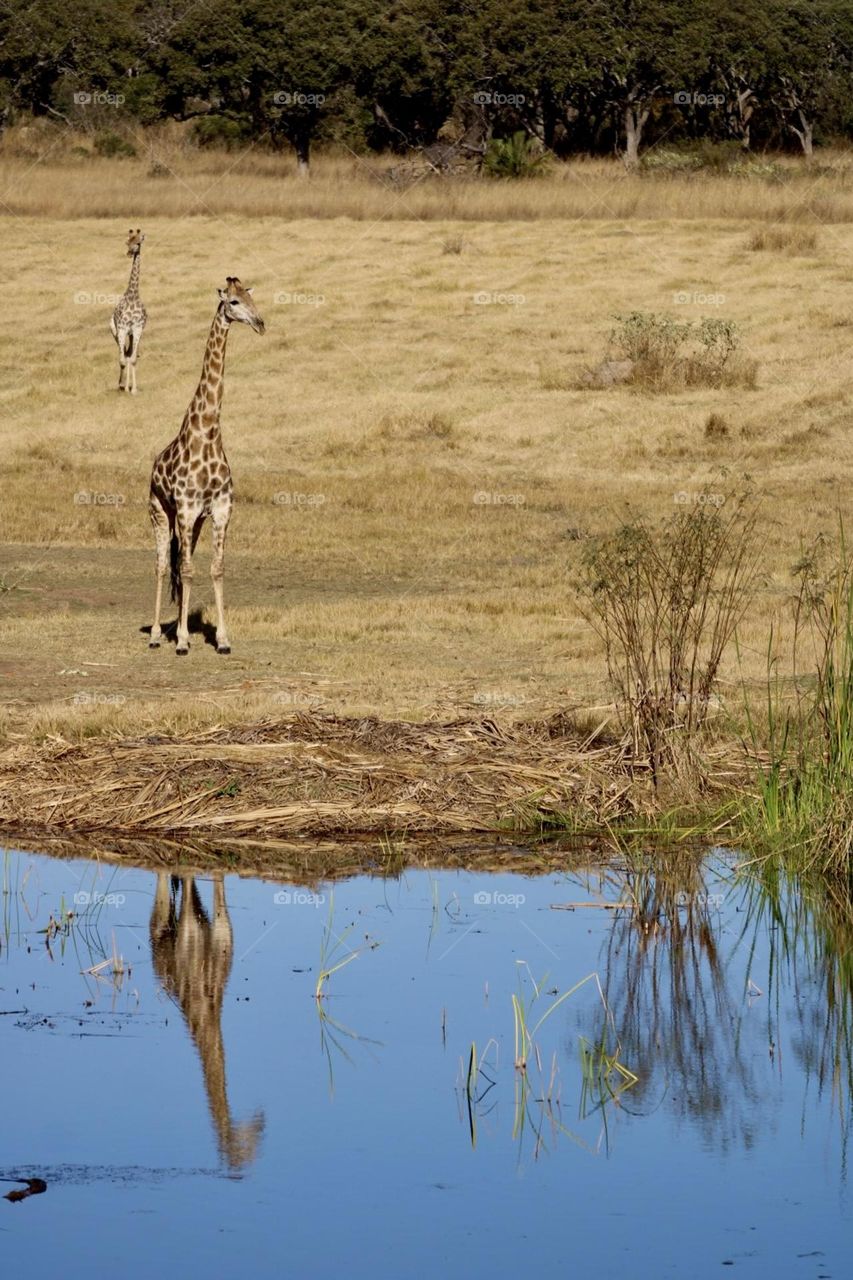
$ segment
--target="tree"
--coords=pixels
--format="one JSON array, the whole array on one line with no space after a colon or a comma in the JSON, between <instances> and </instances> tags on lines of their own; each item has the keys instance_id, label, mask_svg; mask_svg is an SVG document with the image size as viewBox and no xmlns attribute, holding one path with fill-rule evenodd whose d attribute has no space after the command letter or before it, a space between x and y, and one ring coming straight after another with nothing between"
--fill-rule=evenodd
<instances>
[{"instance_id":1,"label":"tree","mask_svg":"<svg viewBox=\"0 0 853 1280\"><path fill-rule=\"evenodd\" d=\"M839 92L849 96L851 61L851 12L848 0L772 0L769 9L773 29L769 50L774 82L773 99L786 127L795 134L806 157L812 157L815 124Z\"/></svg>"},{"instance_id":2,"label":"tree","mask_svg":"<svg viewBox=\"0 0 853 1280\"><path fill-rule=\"evenodd\" d=\"M73 8L59 0L36 0L35 4L20 0L7 0L0 11L0 80L4 83L7 106L39 114L63 115L73 101L73 93L116 92L134 62L135 31L131 0L119 0L108 8L103 0L80 0Z\"/></svg>"},{"instance_id":3,"label":"tree","mask_svg":"<svg viewBox=\"0 0 853 1280\"><path fill-rule=\"evenodd\" d=\"M695 68L685 64L683 7L672 0L579 0L566 7L570 14L570 41L575 50L574 82L588 92L602 94L613 112L624 143L623 158L630 168L637 164L644 131L657 98L668 88L671 94L694 82Z\"/></svg>"}]
</instances>

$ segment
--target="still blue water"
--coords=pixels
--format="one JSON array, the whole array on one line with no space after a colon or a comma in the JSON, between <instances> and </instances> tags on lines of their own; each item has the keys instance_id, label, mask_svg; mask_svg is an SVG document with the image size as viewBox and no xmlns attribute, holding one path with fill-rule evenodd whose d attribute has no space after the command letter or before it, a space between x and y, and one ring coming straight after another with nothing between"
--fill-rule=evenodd
<instances>
[{"instance_id":1,"label":"still blue water","mask_svg":"<svg viewBox=\"0 0 853 1280\"><path fill-rule=\"evenodd\" d=\"M850 1191L847 1173L850 993L828 924L807 911L775 919L723 859L713 858L680 889L616 869L543 876L410 870L396 879L361 877L310 889L230 875L177 880L156 871L10 852L5 855L0 967L0 1048L3 1076L0 1175L44 1180L48 1190L15 1202L0 1199L0 1255L7 1275L30 1269L69 1276L341 1277L579 1275L702 1278L735 1272L755 1277L843 1277L850 1273ZM512 994L525 1006L529 1030L547 1013L525 1051L526 1071L517 1065ZM619 912L565 903L631 902ZM468 1081L472 1043L483 1071Z\"/></svg>"}]
</instances>

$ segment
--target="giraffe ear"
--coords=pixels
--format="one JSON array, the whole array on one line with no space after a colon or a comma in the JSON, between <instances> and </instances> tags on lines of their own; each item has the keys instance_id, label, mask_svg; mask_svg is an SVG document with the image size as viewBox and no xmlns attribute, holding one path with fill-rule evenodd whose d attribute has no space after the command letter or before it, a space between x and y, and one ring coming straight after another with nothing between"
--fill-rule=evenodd
<instances>
[{"instance_id":1,"label":"giraffe ear","mask_svg":"<svg viewBox=\"0 0 853 1280\"><path fill-rule=\"evenodd\" d=\"M245 289L245 293L250 297L252 296L254 291L253 287L248 287Z\"/></svg>"},{"instance_id":2,"label":"giraffe ear","mask_svg":"<svg viewBox=\"0 0 853 1280\"><path fill-rule=\"evenodd\" d=\"M223 302L227 300L228 296L228 291L220 288L217 290L219 298Z\"/></svg>"}]
</instances>

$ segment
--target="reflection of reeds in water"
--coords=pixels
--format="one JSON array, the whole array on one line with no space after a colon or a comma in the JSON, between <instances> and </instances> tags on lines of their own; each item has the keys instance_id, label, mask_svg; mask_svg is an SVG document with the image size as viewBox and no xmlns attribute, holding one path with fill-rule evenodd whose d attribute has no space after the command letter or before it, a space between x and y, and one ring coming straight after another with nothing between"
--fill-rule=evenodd
<instances>
[{"instance_id":1,"label":"reflection of reeds in water","mask_svg":"<svg viewBox=\"0 0 853 1280\"><path fill-rule=\"evenodd\" d=\"M170 877L159 872L150 925L153 967L165 991L180 1006L201 1061L210 1112L215 1127L220 1153L231 1170L239 1169L253 1162L264 1126L263 1113L258 1113L248 1122L237 1123L233 1120L227 1095L225 1056L221 1025L222 1005L233 957L233 937L221 875L213 880L213 918L206 913L193 876Z\"/></svg>"},{"instance_id":2,"label":"reflection of reeds in water","mask_svg":"<svg viewBox=\"0 0 853 1280\"><path fill-rule=\"evenodd\" d=\"M749 868L745 881L744 905L746 909L744 934L751 939L763 928L771 928L773 939L765 988L775 994L776 1016L784 984L788 982L796 998L802 989L808 990L808 999L793 998L786 1015L799 1023L791 1045L809 1086L814 1086L820 1098L828 1089L837 1112L845 1155L853 1112L853 899L850 884L817 875L802 876L783 868L777 860L765 860Z\"/></svg>"},{"instance_id":3,"label":"reflection of reeds in water","mask_svg":"<svg viewBox=\"0 0 853 1280\"><path fill-rule=\"evenodd\" d=\"M327 1061L330 1092L334 1093L334 1073L333 1050L349 1062L353 1062L344 1042L361 1043L368 1046L379 1045L378 1041L368 1039L350 1028L345 1026L329 1014L327 1006L329 980L335 974L357 958L366 948L375 949L379 944L368 940L364 946L354 950L350 948L346 940L352 931L352 925L348 926L339 934L334 927L334 892L329 894L329 912L321 939L320 958L315 994L315 999L320 1027L321 1049Z\"/></svg>"},{"instance_id":4,"label":"reflection of reeds in water","mask_svg":"<svg viewBox=\"0 0 853 1280\"><path fill-rule=\"evenodd\" d=\"M633 907L625 913L615 913L605 948L604 985L608 1004L640 1080L631 1104L636 1111L657 1106L665 1093L672 1110L699 1123L707 1143L726 1147L740 1138L748 1146L761 1092L755 1064L740 1052L738 1029L744 992L730 990L721 954L722 915L717 898L708 893L701 851L676 850L654 860L629 854L624 869L606 874L610 889Z\"/></svg>"},{"instance_id":5,"label":"reflection of reeds in water","mask_svg":"<svg viewBox=\"0 0 853 1280\"><path fill-rule=\"evenodd\" d=\"M853 991L853 917L849 893L821 878L812 886L783 875L777 862L759 863L709 890L708 861L702 852L682 850L652 859L629 855L623 868L602 873L600 882L632 909L614 914L605 949L604 980L606 997L621 1038L641 1079L630 1104L633 1110L656 1106L665 1094L668 1108L698 1124L708 1145L724 1149L736 1144L749 1148L767 1119L767 1078L761 1065L773 1060L780 1039L781 995L788 990L793 997L784 1017L800 1021L792 1045L808 1081L833 1090L842 1119L845 1143L850 1119L851 1075L851 995ZM750 975L763 933L768 937L769 973L757 976L767 1006L766 1057L755 1053L756 1022L748 1024ZM731 907L733 894L743 923L739 937L723 933L724 922L739 918L721 910L724 898Z\"/></svg>"}]
</instances>

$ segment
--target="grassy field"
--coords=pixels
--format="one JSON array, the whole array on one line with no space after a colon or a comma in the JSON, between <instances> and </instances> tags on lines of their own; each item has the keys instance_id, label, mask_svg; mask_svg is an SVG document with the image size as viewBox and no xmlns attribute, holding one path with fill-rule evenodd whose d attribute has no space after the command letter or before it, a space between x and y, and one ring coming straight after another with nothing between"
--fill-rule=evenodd
<instances>
[{"instance_id":1,"label":"grassy field","mask_svg":"<svg viewBox=\"0 0 853 1280\"><path fill-rule=\"evenodd\" d=\"M123 162L16 153L0 158L3 251L16 290L2 337L3 468L0 564L0 692L7 735L175 728L305 709L422 720L471 714L519 719L567 708L600 708L609 702L602 649L578 611L571 585L585 537L615 528L629 510L660 516L749 478L763 497L764 575L742 632L742 673L761 679L771 621L783 614L801 539L833 528L853 484L850 285L853 281L853 185L846 159L808 171L788 162L777 179L630 177L614 164L574 165L539 181L517 184L428 182L399 193L355 162L329 161L305 184L279 161L229 156L170 158L166 176L148 177L154 155ZM153 603L153 543L145 504L152 457L174 436L197 379L218 288L231 273L252 284L268 335L231 334L222 429L237 488L224 585L234 654L220 658L199 632L188 659L146 648ZM756 386L657 393L629 388L577 389L584 369L605 357L614 315L636 310L735 320L742 328L744 353L758 361ZM116 394L117 358L107 321L129 273L123 245L131 222L145 231L140 290L149 313L135 399ZM199 548L193 603L212 607L207 533ZM732 660L724 670L723 697L739 698L740 672Z\"/></svg>"}]
</instances>

